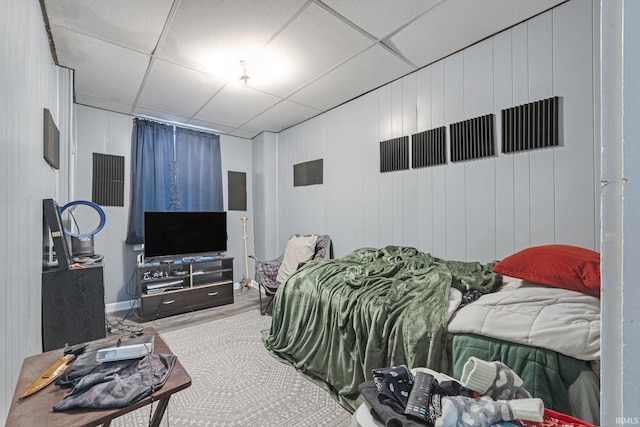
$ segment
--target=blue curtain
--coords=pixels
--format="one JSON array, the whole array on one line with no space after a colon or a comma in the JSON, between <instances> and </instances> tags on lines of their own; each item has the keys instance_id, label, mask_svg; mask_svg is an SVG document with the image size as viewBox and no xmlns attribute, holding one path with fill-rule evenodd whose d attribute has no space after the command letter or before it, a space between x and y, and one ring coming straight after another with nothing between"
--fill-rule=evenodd
<instances>
[{"instance_id":1,"label":"blue curtain","mask_svg":"<svg viewBox=\"0 0 640 427\"><path fill-rule=\"evenodd\" d=\"M175 144L176 162L177 200L177 210L186 211L223 211L221 158L219 135L182 128L176 128L176 140Z\"/></svg>"},{"instance_id":2,"label":"blue curtain","mask_svg":"<svg viewBox=\"0 0 640 427\"><path fill-rule=\"evenodd\" d=\"M223 211L221 156L220 152L219 135L185 129L142 119L134 119L132 138L132 146L131 203L126 243L131 244L144 243L144 211Z\"/></svg>"}]
</instances>

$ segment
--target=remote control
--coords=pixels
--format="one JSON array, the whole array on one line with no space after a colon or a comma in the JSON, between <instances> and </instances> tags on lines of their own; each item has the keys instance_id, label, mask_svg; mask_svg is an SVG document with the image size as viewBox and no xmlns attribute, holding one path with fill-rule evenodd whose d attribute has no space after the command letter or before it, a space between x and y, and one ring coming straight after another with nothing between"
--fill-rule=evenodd
<instances>
[{"instance_id":1,"label":"remote control","mask_svg":"<svg viewBox=\"0 0 640 427\"><path fill-rule=\"evenodd\" d=\"M414 376L414 383L412 387L404 413L406 415L412 416L423 420L427 420L429 413L429 406L431 398L431 393L434 380L434 376L426 372L418 371Z\"/></svg>"}]
</instances>

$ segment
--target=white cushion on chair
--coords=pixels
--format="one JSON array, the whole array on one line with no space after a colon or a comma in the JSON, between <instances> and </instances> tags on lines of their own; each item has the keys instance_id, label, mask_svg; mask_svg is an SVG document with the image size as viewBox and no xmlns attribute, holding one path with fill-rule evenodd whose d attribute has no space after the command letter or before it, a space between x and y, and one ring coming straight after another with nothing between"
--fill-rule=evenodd
<instances>
[{"instance_id":1,"label":"white cushion on chair","mask_svg":"<svg viewBox=\"0 0 640 427\"><path fill-rule=\"evenodd\" d=\"M276 280L281 283L285 281L291 273L295 272L299 264L311 260L315 253L317 235L313 235L311 236L293 236L287 243L284 254L283 260L279 268Z\"/></svg>"}]
</instances>

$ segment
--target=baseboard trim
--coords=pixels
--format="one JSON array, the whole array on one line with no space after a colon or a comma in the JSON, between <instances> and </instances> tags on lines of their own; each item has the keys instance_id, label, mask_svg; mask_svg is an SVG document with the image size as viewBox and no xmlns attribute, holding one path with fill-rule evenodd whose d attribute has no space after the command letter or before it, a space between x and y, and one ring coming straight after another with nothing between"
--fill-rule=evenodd
<instances>
[{"instance_id":1,"label":"baseboard trim","mask_svg":"<svg viewBox=\"0 0 640 427\"><path fill-rule=\"evenodd\" d=\"M139 306L139 302L136 298L136 300L122 301L114 303L106 304L105 307L105 313L110 314L118 312L127 311L132 308L136 308Z\"/></svg>"}]
</instances>

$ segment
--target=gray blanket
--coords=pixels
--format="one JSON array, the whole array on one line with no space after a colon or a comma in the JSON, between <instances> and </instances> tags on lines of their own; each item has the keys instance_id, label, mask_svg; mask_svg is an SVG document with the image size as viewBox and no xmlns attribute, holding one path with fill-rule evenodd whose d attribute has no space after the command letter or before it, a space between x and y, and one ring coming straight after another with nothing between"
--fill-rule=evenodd
<instances>
[{"instance_id":1,"label":"gray blanket","mask_svg":"<svg viewBox=\"0 0 640 427\"><path fill-rule=\"evenodd\" d=\"M150 354L140 359L134 359L102 363L89 370L83 370L81 365L76 366L76 372L81 372L85 374L75 378L77 382L69 394L52 407L54 411L63 411L78 408L104 409L125 407L137 402L150 395L163 386L177 358L175 355L155 354ZM74 377L74 372L72 364L70 375Z\"/></svg>"}]
</instances>

